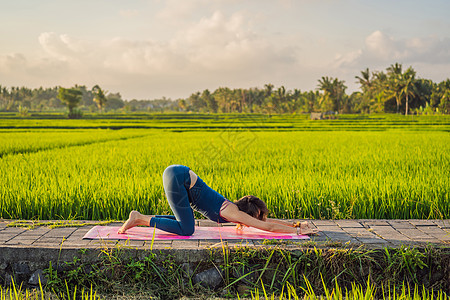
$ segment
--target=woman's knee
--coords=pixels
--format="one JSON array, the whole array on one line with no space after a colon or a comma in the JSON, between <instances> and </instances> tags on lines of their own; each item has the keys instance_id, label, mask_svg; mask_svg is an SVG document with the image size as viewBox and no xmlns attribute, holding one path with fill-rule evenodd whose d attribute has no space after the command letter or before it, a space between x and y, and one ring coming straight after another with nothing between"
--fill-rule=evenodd
<instances>
[{"instance_id":1,"label":"woman's knee","mask_svg":"<svg viewBox=\"0 0 450 300\"><path fill-rule=\"evenodd\" d=\"M181 234L181 235L185 236L189 236L193 235L193 234L195 230L195 226L193 225L191 226L181 226L182 231Z\"/></svg>"},{"instance_id":2,"label":"woman's knee","mask_svg":"<svg viewBox=\"0 0 450 300\"><path fill-rule=\"evenodd\" d=\"M171 165L164 170L163 175L163 179L168 180L172 179L177 177L184 178L187 173L188 175L189 170L190 169L186 167L181 165Z\"/></svg>"}]
</instances>

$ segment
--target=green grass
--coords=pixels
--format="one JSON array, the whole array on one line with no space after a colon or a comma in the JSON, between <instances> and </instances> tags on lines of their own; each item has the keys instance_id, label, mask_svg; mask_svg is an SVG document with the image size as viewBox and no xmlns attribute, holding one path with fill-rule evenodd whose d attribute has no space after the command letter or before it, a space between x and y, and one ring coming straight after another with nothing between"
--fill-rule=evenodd
<instances>
[{"instance_id":1,"label":"green grass","mask_svg":"<svg viewBox=\"0 0 450 300\"><path fill-rule=\"evenodd\" d=\"M94 291L101 299L180 299L184 297L198 299L209 299L213 296L224 295L228 298L263 299L448 299L449 288L447 275L449 271L448 259L449 255L448 249L429 247L420 249L412 247L388 248L374 250L346 248L335 249L311 248L300 250L289 250L277 248L265 248L227 247L212 249L200 261L184 263L183 258L164 251L151 251L132 256L123 245L113 248L104 248L93 262L91 255L85 256L87 250L79 251L80 257L75 256L71 261L49 263L48 268L44 270L46 284L36 291L35 295L52 294L61 299L83 299L82 295L91 297L85 299L96 299ZM223 279L215 285L214 290L203 282L195 282L196 275L206 270L221 270ZM0 295L20 294L13 285L6 289L0 288ZM30 297L21 299L37 299Z\"/></svg>"},{"instance_id":2,"label":"green grass","mask_svg":"<svg viewBox=\"0 0 450 300\"><path fill-rule=\"evenodd\" d=\"M344 289L337 285L330 289L325 288L325 294L318 296L312 287L306 291L304 295L299 295L291 285L287 284L286 289L281 295L269 294L262 288L249 291L251 299L258 300L293 299L316 300L338 300L342 299L367 300L378 299L375 295L376 289L369 283L367 287L357 284L353 284L351 289ZM4 288L0 287L0 300L30 300L59 299L80 299L84 300L111 299L111 296L104 296L98 295L93 290L77 292L76 287L73 292L68 291L57 294L45 291L41 286L38 290L33 291L17 288L15 285L10 288ZM444 300L450 298L442 291L435 292L424 289L420 289L417 285L411 286L404 284L400 287L388 287L381 292L383 299L417 300L428 299ZM238 293L234 299L248 299L248 297L241 298ZM184 297L182 299L190 299Z\"/></svg>"},{"instance_id":3,"label":"green grass","mask_svg":"<svg viewBox=\"0 0 450 300\"><path fill-rule=\"evenodd\" d=\"M286 289L279 295L267 293L264 288L251 290L249 292L251 299L258 300L291 299L295 300L297 299L314 300L318 299L335 300L345 299L364 300L378 299L375 295L377 290L370 282L365 286L358 284L352 284L351 289L343 289L337 283L334 288L329 289L324 285L325 293L318 296L312 287L306 279L309 289L305 291L304 295L299 295L291 284L286 284ZM69 287L75 291L68 290L64 292L56 293L47 291L41 286L36 290L28 290L13 285L9 288L0 287L0 300L30 300L59 299L80 299L84 300L111 299L111 295L105 296L99 295L91 289L86 291L84 289L78 292L76 288ZM411 286L404 284L400 287L390 286L383 288L381 293L384 299L418 300L429 299L443 300L449 298L444 292L440 291L435 292L432 290L420 289L417 285ZM234 299L242 299L238 293ZM248 297L242 296L243 298L248 299Z\"/></svg>"},{"instance_id":4,"label":"green grass","mask_svg":"<svg viewBox=\"0 0 450 300\"><path fill-rule=\"evenodd\" d=\"M267 202L272 217L289 218L450 218L450 134L450 118L446 116L342 116L337 120L309 121L308 116L222 115L139 114L135 115L110 115L113 119L99 119L91 118L80 120L17 118L0 118L0 217L18 219L126 219L130 210L137 209L146 214L166 214L171 212L164 195L162 173L169 164L181 164L189 166L208 184L231 200L250 194L256 195ZM124 127L120 130L97 129L110 128L112 123Z\"/></svg>"},{"instance_id":5,"label":"green grass","mask_svg":"<svg viewBox=\"0 0 450 300\"><path fill-rule=\"evenodd\" d=\"M0 157L9 154L20 154L52 149L57 148L64 148L74 146L84 145L108 141L126 139L141 136L144 134L138 132L103 130L67 130L56 129L52 130L39 130L26 131L12 130L0 132Z\"/></svg>"},{"instance_id":6,"label":"green grass","mask_svg":"<svg viewBox=\"0 0 450 300\"><path fill-rule=\"evenodd\" d=\"M427 116L379 115L340 115L336 120L328 120L310 121L309 114L293 115L274 115L270 116L259 114L207 114L173 113L145 114L140 113L126 114L88 114L78 120L69 120L60 114L34 114L24 119L12 113L0 113L0 130L17 129L27 130L40 128L69 129L122 129L129 128L152 129L163 129L175 131L214 130L237 129L241 130L304 131L337 131L341 130L362 131L382 131L392 129L417 130L435 130L448 132L450 128L450 115Z\"/></svg>"}]
</instances>

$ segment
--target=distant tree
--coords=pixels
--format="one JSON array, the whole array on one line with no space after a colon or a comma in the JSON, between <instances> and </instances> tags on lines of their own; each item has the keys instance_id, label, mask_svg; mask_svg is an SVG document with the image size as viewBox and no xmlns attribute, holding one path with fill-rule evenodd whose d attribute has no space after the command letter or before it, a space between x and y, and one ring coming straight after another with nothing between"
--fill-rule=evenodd
<instances>
[{"instance_id":1,"label":"distant tree","mask_svg":"<svg viewBox=\"0 0 450 300\"><path fill-rule=\"evenodd\" d=\"M120 93L109 93L106 98L107 100L105 105L105 109L108 110L117 110L123 108L125 104Z\"/></svg>"},{"instance_id":2,"label":"distant tree","mask_svg":"<svg viewBox=\"0 0 450 300\"><path fill-rule=\"evenodd\" d=\"M303 110L307 112L314 112L316 109L318 105L318 100L320 97L319 91L313 92L315 91L313 91L304 92L304 94L305 102Z\"/></svg>"},{"instance_id":3,"label":"distant tree","mask_svg":"<svg viewBox=\"0 0 450 300\"><path fill-rule=\"evenodd\" d=\"M405 115L407 115L409 110L409 102L410 98L414 98L416 95L416 81L415 77L416 73L412 67L409 67L404 73L402 70L402 65L397 63L387 68L387 75L388 79L386 82L386 87L387 95L395 98L397 106L397 112L398 114L404 98L405 100Z\"/></svg>"},{"instance_id":4,"label":"distant tree","mask_svg":"<svg viewBox=\"0 0 450 300\"><path fill-rule=\"evenodd\" d=\"M289 103L288 108L289 108L288 112L290 113L294 113L298 111L304 104L304 98L302 97L302 93L300 89L293 89L295 90L291 93L289 93L289 98L290 96Z\"/></svg>"},{"instance_id":5,"label":"distant tree","mask_svg":"<svg viewBox=\"0 0 450 300\"><path fill-rule=\"evenodd\" d=\"M320 102L321 106L326 110L340 111L341 109L345 94L346 87L343 80L342 82L336 78L326 76L319 80L318 89L324 91L322 98Z\"/></svg>"},{"instance_id":6,"label":"distant tree","mask_svg":"<svg viewBox=\"0 0 450 300\"><path fill-rule=\"evenodd\" d=\"M370 77L371 74L370 73L369 68L365 68L367 69L363 71L361 71L361 76L355 76L356 79L358 79L357 83L359 83L361 87L361 90L366 93L371 91L373 87L373 83Z\"/></svg>"},{"instance_id":7,"label":"distant tree","mask_svg":"<svg viewBox=\"0 0 450 300\"><path fill-rule=\"evenodd\" d=\"M265 89L265 97L269 97L272 93L274 86L273 84L269 83L264 85Z\"/></svg>"},{"instance_id":8,"label":"distant tree","mask_svg":"<svg viewBox=\"0 0 450 300\"><path fill-rule=\"evenodd\" d=\"M92 105L95 105L93 91L88 89L85 85L75 85L75 88L78 88L82 93L82 99L80 103L80 106L88 107Z\"/></svg>"},{"instance_id":9,"label":"distant tree","mask_svg":"<svg viewBox=\"0 0 450 300\"><path fill-rule=\"evenodd\" d=\"M227 87L220 87L214 91L213 95L218 104L218 108L220 112L230 112L231 102L230 104L232 97L232 90Z\"/></svg>"},{"instance_id":10,"label":"distant tree","mask_svg":"<svg viewBox=\"0 0 450 300\"><path fill-rule=\"evenodd\" d=\"M448 88L443 94L440 100L440 110L441 112L446 114L450 114L450 91Z\"/></svg>"},{"instance_id":11,"label":"distant tree","mask_svg":"<svg viewBox=\"0 0 450 300\"><path fill-rule=\"evenodd\" d=\"M406 101L405 115L408 115L409 105L409 101L410 97L414 97L416 93L415 78L416 72L411 68L413 67L409 67L400 77L399 82L401 95L405 95Z\"/></svg>"},{"instance_id":12,"label":"distant tree","mask_svg":"<svg viewBox=\"0 0 450 300\"><path fill-rule=\"evenodd\" d=\"M102 89L101 89L99 85L95 85L92 89L93 96L94 96L93 100L97 105L101 113L103 110L103 108L106 102L107 102L106 93L107 92Z\"/></svg>"},{"instance_id":13,"label":"distant tree","mask_svg":"<svg viewBox=\"0 0 450 300\"><path fill-rule=\"evenodd\" d=\"M74 108L76 108L82 97L82 93L79 89L75 88L64 88L60 87L59 89L58 96L59 99L66 104L69 110L69 118L79 117L78 116L78 115L74 113Z\"/></svg>"},{"instance_id":14,"label":"distant tree","mask_svg":"<svg viewBox=\"0 0 450 300\"><path fill-rule=\"evenodd\" d=\"M448 79L438 84L437 89L437 93L439 104L439 108L442 113L450 114L450 79Z\"/></svg>"},{"instance_id":15,"label":"distant tree","mask_svg":"<svg viewBox=\"0 0 450 300\"><path fill-rule=\"evenodd\" d=\"M196 93L191 94L190 98L189 96L187 103L188 102L191 107L192 105L193 110L196 111L204 111L206 108L206 103L202 98L200 92L196 92Z\"/></svg>"},{"instance_id":16,"label":"distant tree","mask_svg":"<svg viewBox=\"0 0 450 300\"><path fill-rule=\"evenodd\" d=\"M185 99L180 99L178 103L179 108L183 111L186 111L187 109L187 103Z\"/></svg>"},{"instance_id":17,"label":"distant tree","mask_svg":"<svg viewBox=\"0 0 450 300\"><path fill-rule=\"evenodd\" d=\"M286 90L287 89L283 86L281 86L274 92L273 103L274 108L276 112L281 113L283 109L284 104L287 102L288 96Z\"/></svg>"},{"instance_id":18,"label":"distant tree","mask_svg":"<svg viewBox=\"0 0 450 300\"><path fill-rule=\"evenodd\" d=\"M207 89L202 92L201 97L203 101L206 105L207 106L207 110L210 112L216 113L218 108L218 107L217 103L214 97L210 92L208 89Z\"/></svg>"},{"instance_id":19,"label":"distant tree","mask_svg":"<svg viewBox=\"0 0 450 300\"><path fill-rule=\"evenodd\" d=\"M387 73L388 79L386 82L387 95L388 95L395 98L397 107L397 113L401 112L400 111L400 107L402 98L401 85L399 84L400 78L402 74L402 65L398 63L396 63L387 68Z\"/></svg>"}]
</instances>

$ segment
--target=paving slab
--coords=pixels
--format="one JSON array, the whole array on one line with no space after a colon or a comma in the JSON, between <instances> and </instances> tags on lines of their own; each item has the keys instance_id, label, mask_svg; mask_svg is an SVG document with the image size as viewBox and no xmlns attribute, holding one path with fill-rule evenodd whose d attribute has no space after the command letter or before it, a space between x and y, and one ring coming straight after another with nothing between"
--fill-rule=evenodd
<instances>
[{"instance_id":1,"label":"paving slab","mask_svg":"<svg viewBox=\"0 0 450 300\"><path fill-rule=\"evenodd\" d=\"M173 240L172 243L172 248L181 249L187 249L198 248L199 246L199 240Z\"/></svg>"},{"instance_id":2,"label":"paving slab","mask_svg":"<svg viewBox=\"0 0 450 300\"><path fill-rule=\"evenodd\" d=\"M363 238L382 239L379 237L371 231L363 227L361 228L350 227L346 228L343 228L345 232L346 232L355 238Z\"/></svg>"},{"instance_id":3,"label":"paving slab","mask_svg":"<svg viewBox=\"0 0 450 300\"><path fill-rule=\"evenodd\" d=\"M317 226L317 229L321 232L334 232L339 233L337 232L343 233L345 232L343 228L339 227L336 223L334 226L328 226L330 225L324 226Z\"/></svg>"},{"instance_id":4,"label":"paving slab","mask_svg":"<svg viewBox=\"0 0 450 300\"><path fill-rule=\"evenodd\" d=\"M362 237L358 237L357 239L361 244L366 245L370 245L371 248L376 247L384 247L394 245L387 240L385 240L380 238Z\"/></svg>"},{"instance_id":5,"label":"paving slab","mask_svg":"<svg viewBox=\"0 0 450 300\"><path fill-rule=\"evenodd\" d=\"M397 229L402 228L408 229L417 228L407 220L388 220L387 222L393 227Z\"/></svg>"},{"instance_id":6,"label":"paving slab","mask_svg":"<svg viewBox=\"0 0 450 300\"><path fill-rule=\"evenodd\" d=\"M50 238L59 238L68 237L78 228L71 227L68 227L64 228L57 228L53 229L45 234L44 236Z\"/></svg>"},{"instance_id":7,"label":"paving slab","mask_svg":"<svg viewBox=\"0 0 450 300\"><path fill-rule=\"evenodd\" d=\"M227 241L227 246L230 247L238 247L236 248L243 247L253 247L254 245L253 240L231 240Z\"/></svg>"},{"instance_id":8,"label":"paving slab","mask_svg":"<svg viewBox=\"0 0 450 300\"><path fill-rule=\"evenodd\" d=\"M364 220L361 222L365 225L370 227L375 226L391 226L387 220Z\"/></svg>"},{"instance_id":9,"label":"paving slab","mask_svg":"<svg viewBox=\"0 0 450 300\"><path fill-rule=\"evenodd\" d=\"M322 233L318 233L317 235L311 236L310 235L310 239L309 241L316 242L324 242L330 239L326 236L326 235ZM309 240L305 240L307 241L303 241L306 242Z\"/></svg>"},{"instance_id":10,"label":"paving slab","mask_svg":"<svg viewBox=\"0 0 450 300\"><path fill-rule=\"evenodd\" d=\"M172 247L172 241L158 241L158 243L154 242L152 246L151 241L145 241L144 247L143 248L147 250L151 250L149 249L156 250L171 249Z\"/></svg>"},{"instance_id":11,"label":"paving slab","mask_svg":"<svg viewBox=\"0 0 450 300\"><path fill-rule=\"evenodd\" d=\"M89 240L80 238L75 240L76 239L71 240L69 239L64 241L62 245L60 246L67 248L67 247L72 248L72 247L81 248L87 247L90 244L91 240Z\"/></svg>"},{"instance_id":12,"label":"paving slab","mask_svg":"<svg viewBox=\"0 0 450 300\"><path fill-rule=\"evenodd\" d=\"M41 226L42 227L33 228L35 229L30 229L26 230L21 233L20 232L20 236L41 236L47 233L51 230L49 227Z\"/></svg>"},{"instance_id":13,"label":"paving slab","mask_svg":"<svg viewBox=\"0 0 450 300\"><path fill-rule=\"evenodd\" d=\"M143 247L145 243L145 241L133 240L119 240L117 243L117 245L123 246L138 247Z\"/></svg>"},{"instance_id":14,"label":"paving slab","mask_svg":"<svg viewBox=\"0 0 450 300\"><path fill-rule=\"evenodd\" d=\"M199 248L206 248L211 247L211 246L222 242L221 240L217 239L213 240L213 239L209 240L199 240Z\"/></svg>"},{"instance_id":15,"label":"paving slab","mask_svg":"<svg viewBox=\"0 0 450 300\"><path fill-rule=\"evenodd\" d=\"M408 220L411 224L417 227L418 226L429 226L429 220L415 219L412 219Z\"/></svg>"},{"instance_id":16,"label":"paving slab","mask_svg":"<svg viewBox=\"0 0 450 300\"><path fill-rule=\"evenodd\" d=\"M3 229L1 233L4 234L20 234L28 230L22 227L7 227Z\"/></svg>"},{"instance_id":17,"label":"paving slab","mask_svg":"<svg viewBox=\"0 0 450 300\"><path fill-rule=\"evenodd\" d=\"M117 240L90 240L90 242L85 246L90 247L107 248L109 247L116 246L118 242Z\"/></svg>"},{"instance_id":18,"label":"paving slab","mask_svg":"<svg viewBox=\"0 0 450 300\"><path fill-rule=\"evenodd\" d=\"M54 245L58 246L62 243L64 239L61 237L51 237L41 236L36 240L34 244L43 244Z\"/></svg>"},{"instance_id":19,"label":"paving slab","mask_svg":"<svg viewBox=\"0 0 450 300\"><path fill-rule=\"evenodd\" d=\"M328 238L334 241L345 243L358 243L358 240L352 237L350 234L343 232L342 233L328 232L326 234Z\"/></svg>"},{"instance_id":20,"label":"paving slab","mask_svg":"<svg viewBox=\"0 0 450 300\"><path fill-rule=\"evenodd\" d=\"M35 239L29 239L19 238L15 237L15 238L8 240L10 241L5 242L5 245L31 245L37 240Z\"/></svg>"},{"instance_id":21,"label":"paving slab","mask_svg":"<svg viewBox=\"0 0 450 300\"><path fill-rule=\"evenodd\" d=\"M395 228L397 231L413 240L419 239L420 240L427 239L431 239L432 237L420 230L415 228Z\"/></svg>"},{"instance_id":22,"label":"paving slab","mask_svg":"<svg viewBox=\"0 0 450 300\"><path fill-rule=\"evenodd\" d=\"M335 226L337 225L334 220L311 220L311 221L314 225L318 227L323 226Z\"/></svg>"},{"instance_id":23,"label":"paving slab","mask_svg":"<svg viewBox=\"0 0 450 300\"><path fill-rule=\"evenodd\" d=\"M401 233L390 226L379 225L375 225L370 227L370 229L372 229L375 234L391 243L396 244L400 244L411 243L412 239L402 234Z\"/></svg>"},{"instance_id":24,"label":"paving slab","mask_svg":"<svg viewBox=\"0 0 450 300\"><path fill-rule=\"evenodd\" d=\"M450 229L450 220L432 220L433 222L434 223L441 228L446 229Z\"/></svg>"},{"instance_id":25,"label":"paving slab","mask_svg":"<svg viewBox=\"0 0 450 300\"><path fill-rule=\"evenodd\" d=\"M16 236L18 235L16 234L9 234L1 233L0 231L0 244L4 243L10 240Z\"/></svg>"},{"instance_id":26,"label":"paving slab","mask_svg":"<svg viewBox=\"0 0 450 300\"><path fill-rule=\"evenodd\" d=\"M339 227L344 228L364 228L364 226L357 220L336 220L335 222Z\"/></svg>"}]
</instances>

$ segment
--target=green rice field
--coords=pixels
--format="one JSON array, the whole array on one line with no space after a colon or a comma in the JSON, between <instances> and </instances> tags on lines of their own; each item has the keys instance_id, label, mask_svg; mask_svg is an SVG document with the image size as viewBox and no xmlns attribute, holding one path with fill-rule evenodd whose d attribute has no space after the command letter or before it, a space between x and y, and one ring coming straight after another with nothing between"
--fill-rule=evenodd
<instances>
[{"instance_id":1,"label":"green rice field","mask_svg":"<svg viewBox=\"0 0 450 300\"><path fill-rule=\"evenodd\" d=\"M344 115L335 120L321 120L311 121L307 115L158 114L88 115L79 120L67 120L57 115L34 115L24 119L11 114L0 114L0 217L16 219L126 219L131 210L136 209L147 214L171 214L170 209L165 199L161 174L167 166L173 164L187 165L209 185L232 201L250 193L267 202L272 217L330 219L360 218L405 219L450 218L450 116Z\"/></svg>"}]
</instances>

